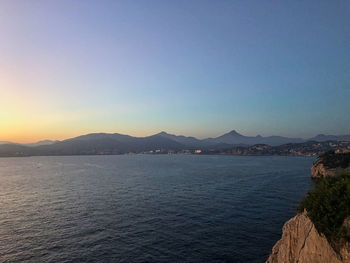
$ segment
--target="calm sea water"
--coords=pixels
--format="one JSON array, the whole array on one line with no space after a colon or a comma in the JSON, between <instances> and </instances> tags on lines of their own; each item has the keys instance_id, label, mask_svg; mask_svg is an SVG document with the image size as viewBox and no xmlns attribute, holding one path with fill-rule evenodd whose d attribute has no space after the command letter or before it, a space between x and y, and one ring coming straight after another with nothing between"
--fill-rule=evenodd
<instances>
[{"instance_id":1,"label":"calm sea water","mask_svg":"<svg viewBox=\"0 0 350 263\"><path fill-rule=\"evenodd\" d=\"M315 159L300 157L251 157L229 156L165 155L126 155L118 156L37 157L25 158L0 158L0 262L264 262L274 244L280 237L282 224L295 214L296 205L312 186L310 178L310 167Z\"/></svg>"}]
</instances>

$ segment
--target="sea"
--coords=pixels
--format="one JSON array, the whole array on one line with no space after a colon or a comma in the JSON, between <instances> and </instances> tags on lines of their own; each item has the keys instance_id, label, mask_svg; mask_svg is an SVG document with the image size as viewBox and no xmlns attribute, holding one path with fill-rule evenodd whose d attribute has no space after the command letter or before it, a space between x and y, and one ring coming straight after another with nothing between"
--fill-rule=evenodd
<instances>
[{"instance_id":1,"label":"sea","mask_svg":"<svg viewBox=\"0 0 350 263\"><path fill-rule=\"evenodd\" d=\"M296 214L297 205L313 184L310 178L310 168L315 159L308 157L200 155L141 155L132 155L0 158L0 262L222 262L265 262L275 242L280 239L283 223Z\"/></svg>"}]
</instances>

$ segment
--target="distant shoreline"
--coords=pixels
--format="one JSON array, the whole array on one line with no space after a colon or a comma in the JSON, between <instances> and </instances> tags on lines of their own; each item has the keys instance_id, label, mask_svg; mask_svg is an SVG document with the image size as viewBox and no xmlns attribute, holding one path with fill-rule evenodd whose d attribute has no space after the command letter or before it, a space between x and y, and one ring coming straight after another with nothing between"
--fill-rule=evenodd
<instances>
[{"instance_id":1,"label":"distant shoreline","mask_svg":"<svg viewBox=\"0 0 350 263\"><path fill-rule=\"evenodd\" d=\"M350 152L350 141L312 141L274 145L265 144L241 145L222 143L207 143L191 138L172 135L163 133L149 137L139 138L117 134L94 134L86 135L63 141L57 142L47 145L29 146L14 144L4 144L0 145L0 157L50 156L64 156L87 155L111 155L134 154L186 154L209 155L226 155L249 156L318 156L323 153L331 150L335 151Z\"/></svg>"},{"instance_id":2,"label":"distant shoreline","mask_svg":"<svg viewBox=\"0 0 350 263\"><path fill-rule=\"evenodd\" d=\"M168 155L173 155L194 156L230 156L251 157L275 157L273 156L279 157L277 156L284 157L307 157L314 158L317 156L303 155L280 155L276 154L272 155L249 155L227 154L222 154L218 153L212 154L208 154L202 153L204 154L186 153L174 153L170 154L166 153L159 153L155 154L147 153L126 153L122 154L87 154L65 155L39 155L17 156L0 156L0 159L5 158L21 158L42 157L76 157L81 156L79 157L86 156L119 156L138 155L142 155L157 156L161 155L163 156Z\"/></svg>"}]
</instances>

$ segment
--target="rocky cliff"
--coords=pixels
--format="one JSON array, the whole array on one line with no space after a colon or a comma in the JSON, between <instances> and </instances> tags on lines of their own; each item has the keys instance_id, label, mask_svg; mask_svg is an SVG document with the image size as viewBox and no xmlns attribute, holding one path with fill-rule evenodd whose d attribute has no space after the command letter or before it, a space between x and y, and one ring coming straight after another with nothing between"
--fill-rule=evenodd
<instances>
[{"instance_id":1,"label":"rocky cliff","mask_svg":"<svg viewBox=\"0 0 350 263\"><path fill-rule=\"evenodd\" d=\"M318 160L315 162L311 168L311 177L314 178L323 178L337 175L339 173L345 171L350 172L350 153L334 152L329 152L320 156Z\"/></svg>"},{"instance_id":2,"label":"rocky cliff","mask_svg":"<svg viewBox=\"0 0 350 263\"><path fill-rule=\"evenodd\" d=\"M337 172L336 169L337 168L329 168L324 165L322 159L320 159L316 161L311 168L311 177L314 178L322 178L330 176L335 176Z\"/></svg>"},{"instance_id":3,"label":"rocky cliff","mask_svg":"<svg viewBox=\"0 0 350 263\"><path fill-rule=\"evenodd\" d=\"M315 189L309 192L306 197L302 200L298 208L299 213L284 224L282 232L282 237L275 245L266 263L350 263L350 243L348 242L350 237L350 153L337 153L332 150L321 155L311 168L311 178L324 178L315 185ZM323 235L324 232L327 236Z\"/></svg>"},{"instance_id":4,"label":"rocky cliff","mask_svg":"<svg viewBox=\"0 0 350 263\"><path fill-rule=\"evenodd\" d=\"M350 262L350 249L349 244L346 244L341 247L339 254L335 251L327 240L325 236L319 234L311 220L307 217L306 210L304 213L300 213L293 218L286 222L283 228L282 237L275 245L266 263L339 263Z\"/></svg>"}]
</instances>

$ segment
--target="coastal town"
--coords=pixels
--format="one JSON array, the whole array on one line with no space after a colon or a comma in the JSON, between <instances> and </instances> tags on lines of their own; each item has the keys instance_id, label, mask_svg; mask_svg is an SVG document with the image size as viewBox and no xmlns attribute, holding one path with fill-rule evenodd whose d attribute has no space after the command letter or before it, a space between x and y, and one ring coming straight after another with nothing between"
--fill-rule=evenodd
<instances>
[{"instance_id":1,"label":"coastal town","mask_svg":"<svg viewBox=\"0 0 350 263\"><path fill-rule=\"evenodd\" d=\"M177 151L173 150L160 149L142 152L144 154L195 154L208 155L212 154L229 155L259 156L263 156L264 155L268 156L272 155L293 156L318 156L323 153L328 151L333 150L337 153L346 153L350 152L350 141L336 141L316 142L310 141L303 143L292 143L276 146L272 146L265 144L260 144L249 146L234 146L230 148L216 149L186 149ZM135 154L130 152L129 154Z\"/></svg>"}]
</instances>

